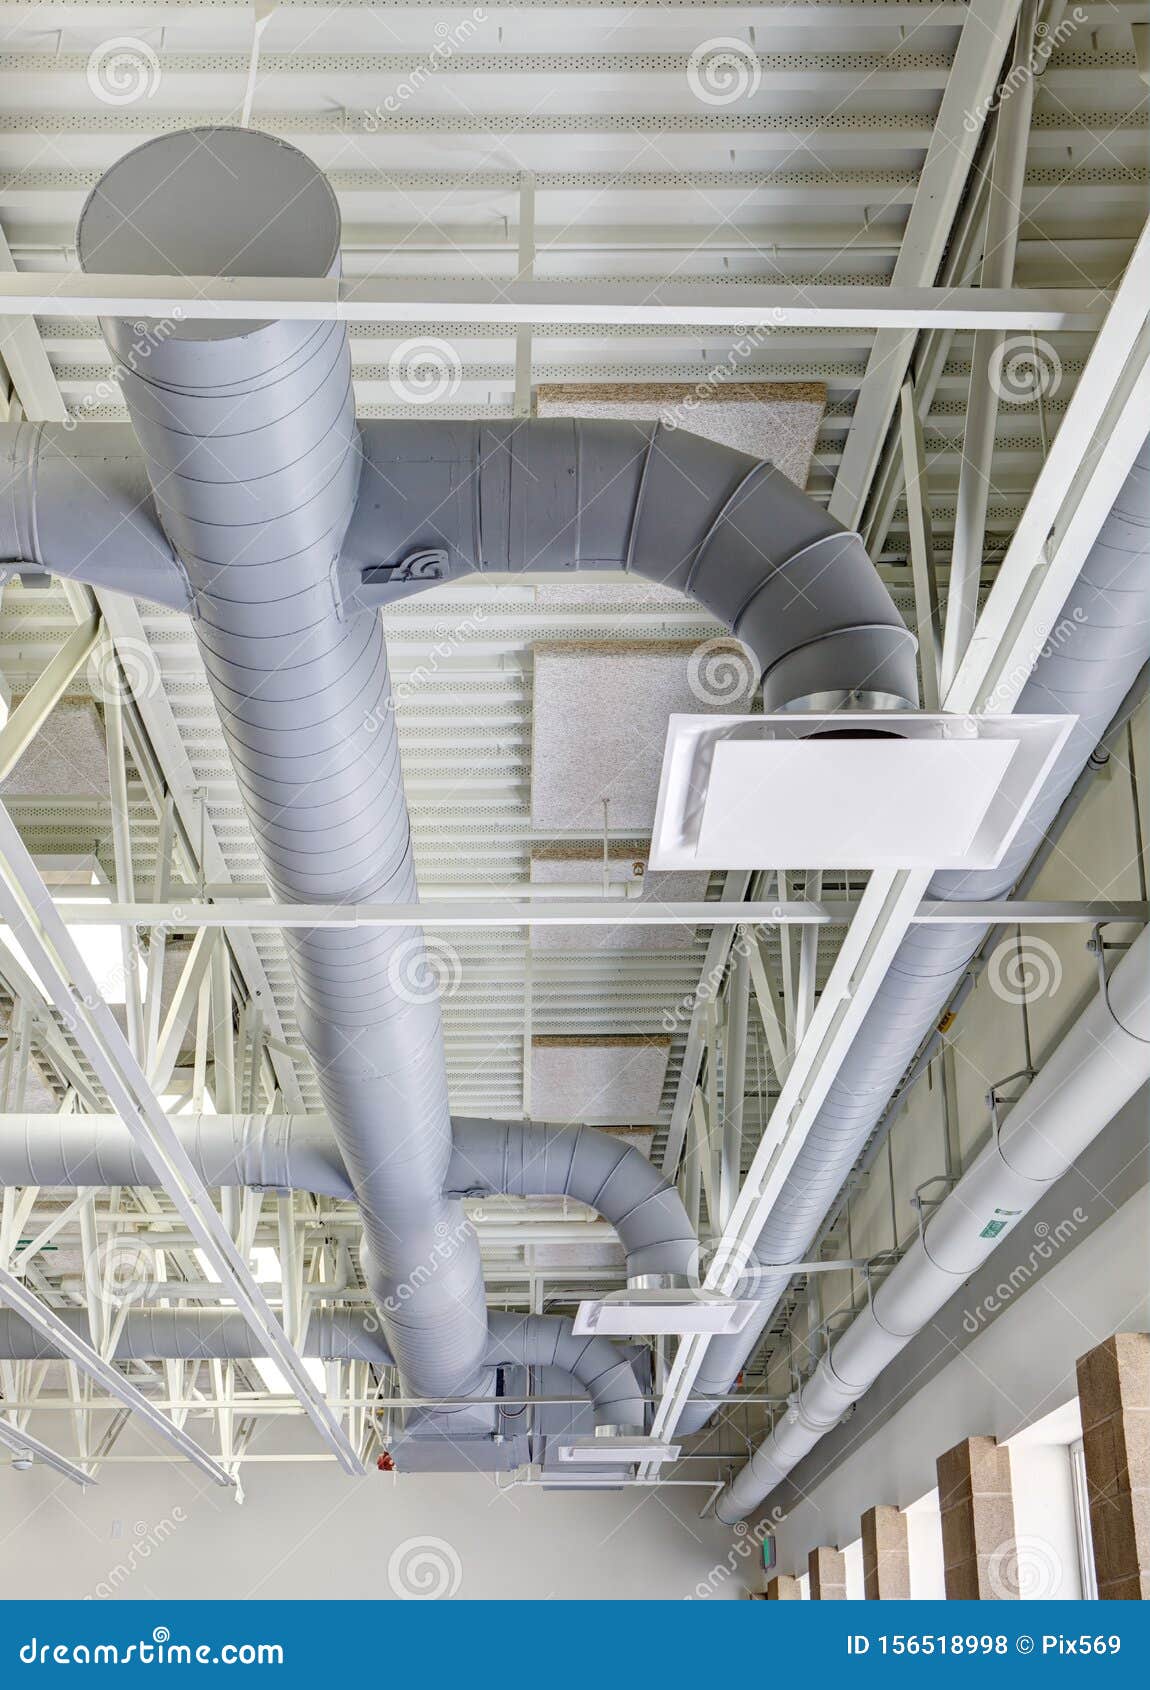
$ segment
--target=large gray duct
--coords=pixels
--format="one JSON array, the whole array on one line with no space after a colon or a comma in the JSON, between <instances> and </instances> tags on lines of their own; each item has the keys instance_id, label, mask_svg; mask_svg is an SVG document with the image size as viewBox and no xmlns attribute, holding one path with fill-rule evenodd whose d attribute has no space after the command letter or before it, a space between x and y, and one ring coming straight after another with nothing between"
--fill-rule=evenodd
<instances>
[{"instance_id":1,"label":"large gray duct","mask_svg":"<svg viewBox=\"0 0 1150 1690\"><path fill-rule=\"evenodd\" d=\"M684 1283L698 1276L698 1241L678 1192L638 1149L596 1129L455 1118L455 1148L448 1173L448 1191L454 1195L565 1196L587 1205L615 1228L626 1252L628 1279L633 1282L652 1277Z\"/></svg>"},{"instance_id":2,"label":"large gray duct","mask_svg":"<svg viewBox=\"0 0 1150 1690\"><path fill-rule=\"evenodd\" d=\"M183 321L102 324L142 453L159 521L153 520L121 431L103 425L20 427L0 432L7 496L0 518L0 561L34 563L61 576L191 607L194 628L266 873L277 898L305 902L414 901L415 882L382 633L371 605L459 572L623 566L692 594L745 640L762 667L767 707L843 703L914 706L914 642L860 544L770 466L680 431L575 423L374 425L357 434L346 331L338 323ZM367 1270L401 1374L414 1395L466 1394L483 1362L488 1333L478 1251L456 1205L442 1196L452 1146L442 1036L419 932L322 930L288 935L301 1026L365 1224ZM166 135L123 157L101 180L84 209L77 240L87 272L326 277L338 268L339 212L321 172L293 148L255 131L209 129ZM445 1232L460 1239L451 1259L427 1274Z\"/></svg>"},{"instance_id":3,"label":"large gray duct","mask_svg":"<svg viewBox=\"0 0 1150 1690\"><path fill-rule=\"evenodd\" d=\"M548 420L489 424L367 422L362 427L364 458L360 495L344 547L345 590L366 577L378 590L395 575L398 593L470 573L551 572L618 567L677 589L699 601L749 648L760 666L764 708L914 707L917 700L916 644L856 535L847 532L773 466L684 431L631 422Z\"/></svg>"},{"instance_id":4,"label":"large gray duct","mask_svg":"<svg viewBox=\"0 0 1150 1690\"><path fill-rule=\"evenodd\" d=\"M346 330L339 323L182 321L156 326L109 319L101 324L144 457L160 518L189 581L195 631L247 812L274 896L303 902L414 901L417 892L379 616L340 608L334 574L358 487L360 459ZM301 1029L363 1216L368 1274L400 1372L414 1394L462 1394L474 1382L488 1338L478 1247L458 1208L441 1197L451 1142L439 1004L420 984L422 937L418 930L288 932ZM300 153L262 134L227 129L164 136L125 156L101 179L82 212L76 244L87 272L327 276L338 272L341 220L327 180ZM427 1261L439 1264L409 1296L412 1272ZM436 1244L449 1233L458 1243L448 1257Z\"/></svg>"},{"instance_id":5,"label":"large gray duct","mask_svg":"<svg viewBox=\"0 0 1150 1690\"><path fill-rule=\"evenodd\" d=\"M594 1210L617 1231L627 1256L628 1277L688 1280L698 1272L696 1237L679 1194L637 1148L591 1126L564 1127L454 1117L454 1146L444 1192L455 1200L467 1196L568 1197ZM211 1188L238 1187L304 1191L346 1200L355 1194L328 1118L320 1116L243 1114L170 1117L171 1125L203 1182ZM56 1189L154 1185L157 1177L144 1151L118 1116L32 1113L0 1116L0 1187L31 1185Z\"/></svg>"},{"instance_id":6,"label":"large gray duct","mask_svg":"<svg viewBox=\"0 0 1150 1690\"><path fill-rule=\"evenodd\" d=\"M705 1399L725 1396L750 1356L792 1276L787 1264L802 1260L920 1046L937 1023L988 930L966 925L914 925L897 951L758 1239L756 1253L764 1267L760 1280L744 1292L759 1299L761 1312L740 1335L711 1340L696 1387L697 1396L678 1422L680 1435L699 1429L714 1409ZM939 874L929 885L930 898L987 901L1008 895L1034 854L1095 747L1100 742L1150 652L1150 440L1142 448L1017 704L1021 713L1071 713L1079 718L1038 800L999 868L986 872Z\"/></svg>"},{"instance_id":7,"label":"large gray duct","mask_svg":"<svg viewBox=\"0 0 1150 1690\"><path fill-rule=\"evenodd\" d=\"M645 1406L634 1369L620 1346L605 1337L575 1335L569 1319L494 1313L482 1356L475 1395L486 1395L490 1384L483 1376L500 1367L555 1367L568 1374L590 1398L597 1425L632 1432L644 1426ZM252 1334L242 1315L226 1311L129 1311L117 1328L115 1360L153 1361L252 1360ZM366 1362L380 1368L394 1363L378 1321L355 1314L317 1310L311 1316L301 1348L305 1356L329 1360ZM60 1359L50 1339L11 1310L0 1306L0 1360L47 1361ZM89 1319L85 1310L63 1309L54 1312L78 1336L90 1342Z\"/></svg>"},{"instance_id":8,"label":"large gray duct","mask_svg":"<svg viewBox=\"0 0 1150 1690\"><path fill-rule=\"evenodd\" d=\"M213 1189L245 1187L282 1191L304 1191L337 1199L354 1199L355 1193L329 1119L325 1116L240 1114L171 1116L170 1124L204 1184ZM91 1187L155 1186L160 1183L150 1160L118 1115L28 1113L0 1117L0 1187L28 1185L60 1189Z\"/></svg>"},{"instance_id":9,"label":"large gray duct","mask_svg":"<svg viewBox=\"0 0 1150 1690\"><path fill-rule=\"evenodd\" d=\"M820 1440L1014 1229L1150 1077L1150 929L1144 929L1109 981L1055 1049L999 1131L926 1223L921 1235L842 1335L827 1350L797 1401L718 1499L717 1516L729 1524L751 1512Z\"/></svg>"}]
</instances>

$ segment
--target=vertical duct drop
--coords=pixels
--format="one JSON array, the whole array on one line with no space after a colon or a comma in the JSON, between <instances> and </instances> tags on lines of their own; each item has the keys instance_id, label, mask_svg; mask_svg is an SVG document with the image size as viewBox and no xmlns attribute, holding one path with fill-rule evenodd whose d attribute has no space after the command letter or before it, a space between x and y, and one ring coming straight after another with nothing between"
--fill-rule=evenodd
<instances>
[{"instance_id":1,"label":"vertical duct drop","mask_svg":"<svg viewBox=\"0 0 1150 1690\"><path fill-rule=\"evenodd\" d=\"M103 323L161 519L189 580L196 636L258 848L277 899L318 903L414 901L417 894L385 650L377 613L344 612L337 589L337 564L359 484L360 458L346 329L336 322L194 320ZM439 1006L418 930L308 930L287 935L301 1028L364 1219L368 1280L379 1301L388 1342L408 1388L417 1395L463 1394L477 1380L488 1340L478 1246L459 1204L441 1196L452 1144ZM166 135L126 155L103 176L84 208L77 237L81 264L88 273L328 277L339 272L340 218L324 174L295 149L251 130L201 129Z\"/></svg>"}]
</instances>

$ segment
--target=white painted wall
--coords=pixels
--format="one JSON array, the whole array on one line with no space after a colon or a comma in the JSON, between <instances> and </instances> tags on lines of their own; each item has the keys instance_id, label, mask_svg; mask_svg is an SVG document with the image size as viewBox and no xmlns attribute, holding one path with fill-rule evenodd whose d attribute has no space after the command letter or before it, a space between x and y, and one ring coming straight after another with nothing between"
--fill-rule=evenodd
<instances>
[{"instance_id":1,"label":"white painted wall","mask_svg":"<svg viewBox=\"0 0 1150 1690\"><path fill-rule=\"evenodd\" d=\"M722 1527L696 1518L707 1491L697 1489L572 1495L522 1489L501 1493L479 1475L347 1478L328 1465L254 1465L245 1472L246 1499L242 1506L183 1465L109 1466L101 1476L106 1482L83 1493L43 1470L22 1474L0 1467L0 1589L7 1600L114 1595L120 1599L393 1598L405 1564L416 1577L420 1542L428 1539L422 1570L464 1599L683 1599L701 1590L708 1600L736 1599L757 1586L755 1548Z\"/></svg>"},{"instance_id":2,"label":"white painted wall","mask_svg":"<svg viewBox=\"0 0 1150 1690\"><path fill-rule=\"evenodd\" d=\"M1040 1599L1081 1599L1082 1593L1075 1532L1069 1449L1066 1444L1010 1443L1016 1541L1018 1545L1020 1594Z\"/></svg>"},{"instance_id":3,"label":"white painted wall","mask_svg":"<svg viewBox=\"0 0 1150 1690\"><path fill-rule=\"evenodd\" d=\"M915 1600L945 1600L944 1566L938 1493L937 1486L906 1508L911 1598Z\"/></svg>"}]
</instances>

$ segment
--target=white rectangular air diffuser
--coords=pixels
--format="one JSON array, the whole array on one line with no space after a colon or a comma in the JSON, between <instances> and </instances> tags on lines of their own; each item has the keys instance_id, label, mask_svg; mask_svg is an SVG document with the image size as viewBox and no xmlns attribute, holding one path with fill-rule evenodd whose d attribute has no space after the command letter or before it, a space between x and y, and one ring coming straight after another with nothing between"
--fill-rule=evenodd
<instances>
[{"instance_id":1,"label":"white rectangular air diffuser","mask_svg":"<svg viewBox=\"0 0 1150 1690\"><path fill-rule=\"evenodd\" d=\"M754 1300L741 1300L700 1289L629 1288L580 1303L571 1328L576 1335L629 1336L671 1335L688 1336L693 1334L728 1335L742 1331L759 1306Z\"/></svg>"},{"instance_id":2,"label":"white rectangular air diffuser","mask_svg":"<svg viewBox=\"0 0 1150 1690\"><path fill-rule=\"evenodd\" d=\"M681 1447L637 1433L630 1436L623 1435L575 1438L558 1446L558 1460L564 1464L593 1466L630 1465L647 1462L656 1464L677 1460Z\"/></svg>"},{"instance_id":3,"label":"white rectangular air diffuser","mask_svg":"<svg viewBox=\"0 0 1150 1690\"><path fill-rule=\"evenodd\" d=\"M649 866L655 869L727 868L983 869L998 864L1018 830L1075 720L1058 716L962 716L863 712L846 715L672 716L669 727Z\"/></svg>"}]
</instances>

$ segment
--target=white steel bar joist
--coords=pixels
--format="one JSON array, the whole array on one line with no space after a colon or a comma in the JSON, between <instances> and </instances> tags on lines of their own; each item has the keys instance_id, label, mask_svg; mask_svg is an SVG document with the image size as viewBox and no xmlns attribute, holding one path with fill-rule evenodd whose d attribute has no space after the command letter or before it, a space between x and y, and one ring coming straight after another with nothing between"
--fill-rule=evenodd
<instances>
[{"instance_id":1,"label":"white steel bar joist","mask_svg":"<svg viewBox=\"0 0 1150 1690\"><path fill-rule=\"evenodd\" d=\"M46 1338L63 1357L137 1415L219 1485L228 1486L233 1480L209 1454L88 1343L63 1322L56 1313L5 1268L0 1267L0 1303L6 1304Z\"/></svg>"},{"instance_id":2,"label":"white steel bar joist","mask_svg":"<svg viewBox=\"0 0 1150 1690\"><path fill-rule=\"evenodd\" d=\"M973 0L965 9L962 30L892 275L892 286L918 288L935 281L996 87L1021 0ZM914 338L890 324L874 341L829 505L830 513L849 528L858 528L914 349ZM941 316L918 326L934 330L949 326ZM986 321L979 328L999 327Z\"/></svg>"},{"instance_id":3,"label":"white steel bar joist","mask_svg":"<svg viewBox=\"0 0 1150 1690\"><path fill-rule=\"evenodd\" d=\"M930 871L873 873L802 1039L796 1049L776 1103L716 1249L702 1288L728 1296L736 1288L769 1212L867 1010L925 892ZM652 1427L651 1437L661 1439L671 1434L689 1398L710 1341L706 1335L693 1335L679 1344Z\"/></svg>"},{"instance_id":4,"label":"white steel bar joist","mask_svg":"<svg viewBox=\"0 0 1150 1690\"><path fill-rule=\"evenodd\" d=\"M428 323L448 317L461 324L591 324L846 328L878 328L900 333L938 327L1054 332L1096 330L1104 316L1107 295L1088 288L1003 289L924 286L748 285L735 289L710 283L601 281L573 282L427 279L415 291L404 278L310 279L128 276L21 272L0 275L0 317L26 317L29 313L75 317L107 316L164 320L285 320Z\"/></svg>"},{"instance_id":5,"label":"white steel bar joist","mask_svg":"<svg viewBox=\"0 0 1150 1690\"><path fill-rule=\"evenodd\" d=\"M1146 436L1150 404L1150 224L1146 222L1008 548L946 699L947 710L1010 713L1053 626Z\"/></svg>"},{"instance_id":6,"label":"white steel bar joist","mask_svg":"<svg viewBox=\"0 0 1150 1690\"><path fill-rule=\"evenodd\" d=\"M977 332L973 338L969 394L957 493L941 667L941 693L947 692L976 623L999 407L1000 369L1006 342L1002 331ZM985 287L1009 287L1013 281L1021 212L1021 196L1036 82L1031 70L1040 0L1022 0L1008 79L1011 97L1003 100L996 115L994 145L990 172L981 279Z\"/></svg>"},{"instance_id":7,"label":"white steel bar joist","mask_svg":"<svg viewBox=\"0 0 1150 1690\"><path fill-rule=\"evenodd\" d=\"M348 1473L362 1473L362 1464L340 1424L280 1326L198 1174L54 904L6 809L0 804L0 911L18 936L53 1004L68 1020L73 1036L114 1108L146 1156L194 1238L251 1329L260 1353L266 1353L280 1368L330 1450Z\"/></svg>"},{"instance_id":8,"label":"white steel bar joist","mask_svg":"<svg viewBox=\"0 0 1150 1690\"><path fill-rule=\"evenodd\" d=\"M857 899L742 900L663 903L658 901L548 902L536 899L422 902L416 904L298 905L239 899L211 903L187 902L101 903L93 900L72 902L70 887L67 901L59 906L68 926L148 925L165 923L174 930L367 928L371 927L482 928L557 926L669 926L723 930L745 925L781 928L848 924L862 907ZM953 904L925 899L908 915L911 924L1011 922L1027 925L1056 925L1145 920L1150 906L1141 900L1082 900L1004 899ZM726 962L726 956L708 965L707 976L718 985Z\"/></svg>"}]
</instances>

